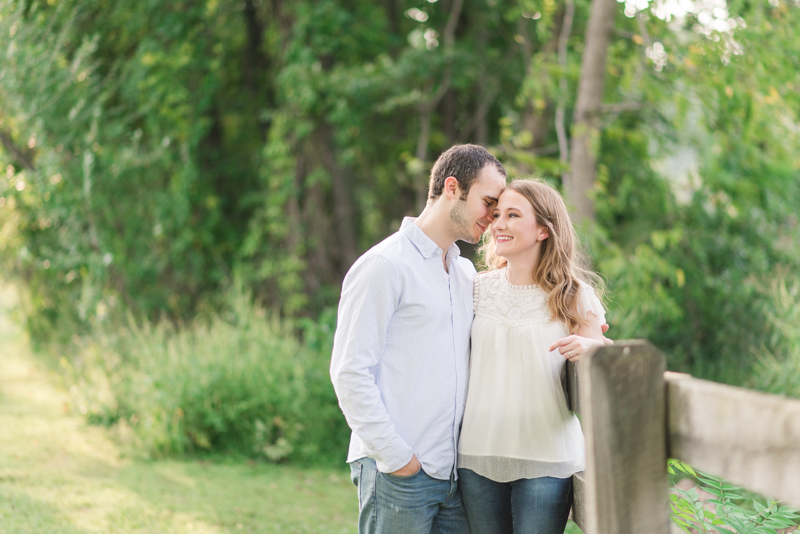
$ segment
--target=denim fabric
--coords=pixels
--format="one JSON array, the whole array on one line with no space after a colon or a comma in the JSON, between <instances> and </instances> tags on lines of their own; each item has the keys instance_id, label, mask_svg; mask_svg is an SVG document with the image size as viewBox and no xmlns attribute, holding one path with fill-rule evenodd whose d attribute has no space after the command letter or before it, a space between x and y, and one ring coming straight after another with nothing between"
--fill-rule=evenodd
<instances>
[{"instance_id":1,"label":"denim fabric","mask_svg":"<svg viewBox=\"0 0 800 534\"><path fill-rule=\"evenodd\" d=\"M359 534L470 534L469 524L462 504L457 481L452 474L449 480L435 479L426 474L422 469L412 476L401 477L377 471L375 460L366 457L351 462L351 479L358 489L359 503L359 519L358 530Z\"/></svg>"},{"instance_id":2,"label":"denim fabric","mask_svg":"<svg viewBox=\"0 0 800 534\"><path fill-rule=\"evenodd\" d=\"M458 472L464 506L473 534L545 534L563 534L572 502L572 478L561 478L545 477L519 480L503 483L493 481L468 469L459 468Z\"/></svg>"}]
</instances>

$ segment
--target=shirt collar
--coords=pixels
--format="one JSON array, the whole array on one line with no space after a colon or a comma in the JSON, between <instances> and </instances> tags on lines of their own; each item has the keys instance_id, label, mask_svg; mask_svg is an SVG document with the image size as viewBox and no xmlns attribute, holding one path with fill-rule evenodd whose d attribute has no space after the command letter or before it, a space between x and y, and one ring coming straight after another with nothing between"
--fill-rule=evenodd
<instances>
[{"instance_id":1,"label":"shirt collar","mask_svg":"<svg viewBox=\"0 0 800 534\"><path fill-rule=\"evenodd\" d=\"M417 217L405 217L401 225L400 232L409 238L425 259L428 259L434 255L442 251L435 242L429 237L414 223ZM461 253L459 248L454 242L448 249L446 257L448 258L460 256Z\"/></svg>"}]
</instances>

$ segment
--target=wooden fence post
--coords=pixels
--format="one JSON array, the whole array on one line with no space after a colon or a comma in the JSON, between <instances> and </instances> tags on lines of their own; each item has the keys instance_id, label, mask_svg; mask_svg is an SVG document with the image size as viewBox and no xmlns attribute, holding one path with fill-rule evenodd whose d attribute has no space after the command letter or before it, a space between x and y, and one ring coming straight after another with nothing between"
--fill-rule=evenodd
<instances>
[{"instance_id":1,"label":"wooden fence post","mask_svg":"<svg viewBox=\"0 0 800 534\"><path fill-rule=\"evenodd\" d=\"M666 413L664 373L665 361L663 354L648 341L621 341L613 346L600 348L584 357L578 365L580 407L587 449L587 467L583 476L581 525L586 534L668 534L670 530L668 499Z\"/></svg>"}]
</instances>

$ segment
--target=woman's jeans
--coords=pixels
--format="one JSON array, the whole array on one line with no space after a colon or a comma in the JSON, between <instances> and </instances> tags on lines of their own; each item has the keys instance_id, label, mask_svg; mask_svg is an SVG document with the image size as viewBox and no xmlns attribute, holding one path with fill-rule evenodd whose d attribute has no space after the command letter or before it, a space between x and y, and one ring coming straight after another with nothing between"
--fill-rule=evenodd
<instances>
[{"instance_id":1,"label":"woman's jeans","mask_svg":"<svg viewBox=\"0 0 800 534\"><path fill-rule=\"evenodd\" d=\"M350 463L352 481L358 487L359 501L359 534L470 534L469 525L463 508L458 483L452 473L449 481L432 478L421 470L407 478L379 472L373 459L365 457Z\"/></svg>"},{"instance_id":2,"label":"woman's jeans","mask_svg":"<svg viewBox=\"0 0 800 534\"><path fill-rule=\"evenodd\" d=\"M522 479L506 483L495 482L468 469L459 468L458 473L463 502L470 525L472 534L540 534L563 534L572 502L572 477L564 479L548 477L529 479Z\"/></svg>"}]
</instances>

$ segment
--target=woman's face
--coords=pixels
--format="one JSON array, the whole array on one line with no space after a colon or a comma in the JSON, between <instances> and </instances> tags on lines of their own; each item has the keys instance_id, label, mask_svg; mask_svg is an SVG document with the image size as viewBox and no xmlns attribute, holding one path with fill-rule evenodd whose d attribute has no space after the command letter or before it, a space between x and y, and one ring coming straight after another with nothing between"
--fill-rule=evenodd
<instances>
[{"instance_id":1,"label":"woman's face","mask_svg":"<svg viewBox=\"0 0 800 534\"><path fill-rule=\"evenodd\" d=\"M496 255L506 258L514 256L531 254L541 246L541 241L548 237L547 229L537 224L535 212L530 202L522 195L516 191L509 188L504 191L499 198L491 227L492 235L496 243Z\"/></svg>"}]
</instances>

